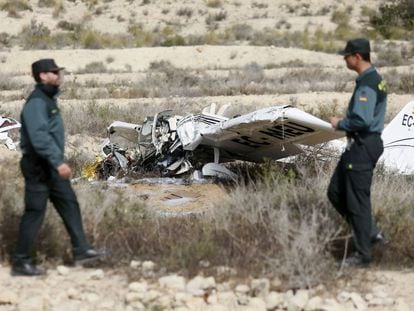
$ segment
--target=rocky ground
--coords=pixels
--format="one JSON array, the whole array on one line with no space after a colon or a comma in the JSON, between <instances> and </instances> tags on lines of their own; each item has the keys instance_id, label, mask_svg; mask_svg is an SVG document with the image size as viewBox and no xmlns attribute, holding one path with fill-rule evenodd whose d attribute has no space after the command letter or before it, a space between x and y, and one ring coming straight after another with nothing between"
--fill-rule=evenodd
<instances>
[{"instance_id":1,"label":"rocky ground","mask_svg":"<svg viewBox=\"0 0 414 311\"><path fill-rule=\"evenodd\" d=\"M246 310L256 311L263 310L287 310L298 311L302 310L337 311L369 310L406 311L412 310L414 301L412 295L412 285L414 281L414 273L410 271L381 271L374 269L352 271L352 277L339 277L334 286L329 288L323 285L306 290L282 290L283 286L279 279L237 279L237 272L228 267L217 267L216 277L201 274L191 279L175 274L169 274L152 262L132 261L129 267L122 270L60 266L48 268L46 276L36 277L11 277L8 265L0 267L0 310L36 311L41 310L71 311L86 310L125 310L129 311L138 310ZM219 282L218 278L227 280ZM203 267L209 264L202 262Z\"/></svg>"}]
</instances>

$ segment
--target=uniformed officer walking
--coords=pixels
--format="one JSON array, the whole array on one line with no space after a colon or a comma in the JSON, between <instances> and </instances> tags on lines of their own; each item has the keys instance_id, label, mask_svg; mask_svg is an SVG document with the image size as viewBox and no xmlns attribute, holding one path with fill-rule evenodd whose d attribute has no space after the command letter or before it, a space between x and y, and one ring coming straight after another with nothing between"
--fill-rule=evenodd
<instances>
[{"instance_id":1,"label":"uniformed officer walking","mask_svg":"<svg viewBox=\"0 0 414 311\"><path fill-rule=\"evenodd\" d=\"M363 38L357 38L347 42L345 49L338 54L343 55L348 69L356 71L358 75L355 88L349 104L345 118L332 117L330 121L333 127L338 130L346 131L348 142L346 150L342 155L330 182L328 190L328 198L336 209L346 220L351 226L353 233L353 239L357 253L347 258L345 262L347 266L364 266L369 264L372 259L371 252L372 244L379 242L385 243L385 239L372 219L370 191L374 168L383 150L383 143L381 139L381 133L383 129L387 96L385 83L372 64L370 58L370 44L368 40Z\"/></svg>"},{"instance_id":2,"label":"uniformed officer walking","mask_svg":"<svg viewBox=\"0 0 414 311\"><path fill-rule=\"evenodd\" d=\"M30 256L33 243L44 219L48 199L50 199L62 219L71 239L75 263L84 263L104 256L104 252L94 250L87 241L84 231L78 201L70 183L71 169L64 161L64 128L63 123L56 100L62 77L62 67L58 67L53 59L42 59L32 64L32 73L37 84L25 104L21 113L21 141L20 145L22 151L21 168L25 181L25 209L21 220L17 245L13 258L12 267L12 275L38 276L44 272L34 265Z\"/></svg>"}]
</instances>

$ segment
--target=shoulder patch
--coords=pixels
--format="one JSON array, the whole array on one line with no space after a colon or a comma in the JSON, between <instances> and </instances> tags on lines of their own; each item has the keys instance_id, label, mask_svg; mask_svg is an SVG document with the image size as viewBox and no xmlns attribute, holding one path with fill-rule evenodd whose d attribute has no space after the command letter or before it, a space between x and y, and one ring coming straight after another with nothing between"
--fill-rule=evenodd
<instances>
[{"instance_id":1,"label":"shoulder patch","mask_svg":"<svg viewBox=\"0 0 414 311\"><path fill-rule=\"evenodd\" d=\"M387 88L387 86L385 80L382 80L378 85L378 89L381 91L386 92Z\"/></svg>"},{"instance_id":2,"label":"shoulder patch","mask_svg":"<svg viewBox=\"0 0 414 311\"><path fill-rule=\"evenodd\" d=\"M358 99L359 102L367 102L368 100L367 95L365 91L362 91L361 94Z\"/></svg>"}]
</instances>

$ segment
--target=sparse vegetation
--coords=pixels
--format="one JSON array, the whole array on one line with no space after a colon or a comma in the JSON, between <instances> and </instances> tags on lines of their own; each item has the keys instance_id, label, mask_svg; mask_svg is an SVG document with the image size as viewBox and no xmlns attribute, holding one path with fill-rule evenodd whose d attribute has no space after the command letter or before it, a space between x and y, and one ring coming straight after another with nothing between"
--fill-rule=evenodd
<instances>
[{"instance_id":1,"label":"sparse vegetation","mask_svg":"<svg viewBox=\"0 0 414 311\"><path fill-rule=\"evenodd\" d=\"M207 7L214 8L218 8L222 6L222 1L220 0L207 0L206 3Z\"/></svg>"},{"instance_id":2,"label":"sparse vegetation","mask_svg":"<svg viewBox=\"0 0 414 311\"><path fill-rule=\"evenodd\" d=\"M410 0L397 0L395 1L385 3L380 6L378 14L372 14L370 20L371 24L384 38L391 39L411 39L414 31L414 3Z\"/></svg>"},{"instance_id":3,"label":"sparse vegetation","mask_svg":"<svg viewBox=\"0 0 414 311\"><path fill-rule=\"evenodd\" d=\"M183 8L178 9L176 14L179 16L184 16L188 18L192 17L193 11L192 9L187 7L183 7Z\"/></svg>"},{"instance_id":4,"label":"sparse vegetation","mask_svg":"<svg viewBox=\"0 0 414 311\"><path fill-rule=\"evenodd\" d=\"M47 8L49 8L55 6L57 2L55 1L57 0L38 0L38 7Z\"/></svg>"},{"instance_id":5,"label":"sparse vegetation","mask_svg":"<svg viewBox=\"0 0 414 311\"><path fill-rule=\"evenodd\" d=\"M335 254L341 255L343 251L336 242L338 237L347 228L328 202L325 193L332 169L324 163L324 170L320 165L312 166L307 158L305 166L300 164L294 169L283 169L270 163L255 167L254 180L246 180L231 190L229 196L216 208L200 217L180 218L159 217L145 207L145 203L139 200L129 200L123 191L85 184L75 185L82 208L87 233L93 243L107 248L109 252L107 263L115 265L127 264L133 258L156 261L171 271L186 271L192 276L198 271L200 260L208 260L213 267L224 264L238 269L240 275L277 275L283 280L286 287L307 287L317 284L336 273ZM392 243L382 256L382 264L395 265L395 258L399 258L398 265L413 265L412 240L407 237L413 236L414 215L409 203L413 200L408 181L392 174L379 172L374 184L374 210L381 227L388 233ZM15 159L10 164L0 166L2 177L0 184L1 211L0 223L1 259L6 259L14 248L20 213L23 207L22 182ZM67 238L61 240L65 230L53 210L49 209L49 214L38 240L37 257L46 260L70 259L70 244Z\"/></svg>"},{"instance_id":6,"label":"sparse vegetation","mask_svg":"<svg viewBox=\"0 0 414 311\"><path fill-rule=\"evenodd\" d=\"M32 8L30 4L27 0L6 0L2 2L0 2L0 9L8 12L8 16L11 17L15 18L19 18L21 17L19 13L20 12L25 10L32 11Z\"/></svg>"}]
</instances>

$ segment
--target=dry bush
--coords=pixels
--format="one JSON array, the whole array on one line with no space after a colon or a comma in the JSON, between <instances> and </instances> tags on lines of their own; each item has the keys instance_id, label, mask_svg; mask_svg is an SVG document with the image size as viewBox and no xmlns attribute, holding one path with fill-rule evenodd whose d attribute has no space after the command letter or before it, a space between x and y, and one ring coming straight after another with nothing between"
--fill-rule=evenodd
<instances>
[{"instance_id":1,"label":"dry bush","mask_svg":"<svg viewBox=\"0 0 414 311\"><path fill-rule=\"evenodd\" d=\"M56 5L56 0L38 0L38 7L44 8L48 8L52 7Z\"/></svg>"},{"instance_id":2,"label":"dry bush","mask_svg":"<svg viewBox=\"0 0 414 311\"><path fill-rule=\"evenodd\" d=\"M0 160L0 177L1 175L0 184L0 261L8 259L10 254L14 250L17 237L20 216L23 211L23 179L19 170L19 157L2 157Z\"/></svg>"},{"instance_id":3,"label":"dry bush","mask_svg":"<svg viewBox=\"0 0 414 311\"><path fill-rule=\"evenodd\" d=\"M309 287L331 277L335 271L333 251L342 253L344 249L332 249L338 233L347 227L326 199L326 191L333 165L307 157L298 157L296 166L275 167L271 161L251 170L246 179L235 186L229 187L229 196L214 209L202 214L179 217L168 217L159 211L146 209L145 202L137 198L132 189L111 187L105 183L99 184L80 183L75 185L88 238L98 248L104 247L109 251L106 264L118 266L126 264L132 259L152 260L172 271L179 271L193 275L198 272L200 260L208 260L212 267L226 265L236 268L241 275L267 276L276 275L284 279L288 287ZM373 187L373 208L379 224L392 242L385 252L381 264L393 266L411 266L414 262L413 246L414 214L410 204L413 200L410 188L412 178L406 178L378 170ZM16 158L1 161L0 172L3 178L0 182L0 254L2 260L6 260L15 247L19 219L23 206L23 185ZM48 262L58 260L71 260L71 247L63 225L53 209L49 207L47 218L38 238L35 253L38 259Z\"/></svg>"},{"instance_id":4,"label":"dry bush","mask_svg":"<svg viewBox=\"0 0 414 311\"><path fill-rule=\"evenodd\" d=\"M218 8L222 6L222 1L220 0L207 0L206 3L207 7L214 8Z\"/></svg>"},{"instance_id":5,"label":"dry bush","mask_svg":"<svg viewBox=\"0 0 414 311\"><path fill-rule=\"evenodd\" d=\"M68 134L72 134L87 133L92 136L98 136L102 137L106 136L106 127L115 120L122 120L126 122L136 123L136 116L133 112L131 113L132 108L126 109L114 103L104 103L100 104L93 100L81 105L80 105L75 109L70 106L61 106L62 114Z\"/></svg>"},{"instance_id":6,"label":"dry bush","mask_svg":"<svg viewBox=\"0 0 414 311\"><path fill-rule=\"evenodd\" d=\"M30 25L25 25L19 35L20 45L25 49L46 49L49 47L51 40L51 31L42 23L38 23L35 19L31 19Z\"/></svg>"},{"instance_id":7,"label":"dry bush","mask_svg":"<svg viewBox=\"0 0 414 311\"><path fill-rule=\"evenodd\" d=\"M410 73L399 73L395 70L390 70L392 71L387 72L383 75L386 81L387 81L388 91L389 93L406 94L413 94L414 92L414 74Z\"/></svg>"},{"instance_id":8,"label":"dry bush","mask_svg":"<svg viewBox=\"0 0 414 311\"><path fill-rule=\"evenodd\" d=\"M414 224L414 211L412 204L414 197L412 190L413 177L388 172L379 166L373 185L372 192L372 199L375 213L379 226L385 233L390 242L386 249L382 259L383 263L392 266L412 266L414 262L414 236L413 232Z\"/></svg>"},{"instance_id":9,"label":"dry bush","mask_svg":"<svg viewBox=\"0 0 414 311\"><path fill-rule=\"evenodd\" d=\"M401 53L401 47L394 43L390 43L385 46L386 47L381 47L381 48L378 53L377 58L376 65L380 67L387 66L397 66L402 65L408 61L410 60L404 60Z\"/></svg>"},{"instance_id":10,"label":"dry bush","mask_svg":"<svg viewBox=\"0 0 414 311\"><path fill-rule=\"evenodd\" d=\"M0 3L0 9L8 12L8 16L10 17L19 18L21 17L19 13L20 11L24 11L27 10L31 11L33 10L30 4L27 0L5 0Z\"/></svg>"},{"instance_id":11,"label":"dry bush","mask_svg":"<svg viewBox=\"0 0 414 311\"><path fill-rule=\"evenodd\" d=\"M99 61L94 61L84 65L86 66L82 69L80 69L76 72L79 74L92 73L103 73L107 72L107 70L106 66L103 62Z\"/></svg>"},{"instance_id":12,"label":"dry bush","mask_svg":"<svg viewBox=\"0 0 414 311\"><path fill-rule=\"evenodd\" d=\"M188 18L192 17L193 11L191 8L187 7L183 7L179 9L178 9L176 13L179 16L184 16Z\"/></svg>"}]
</instances>

